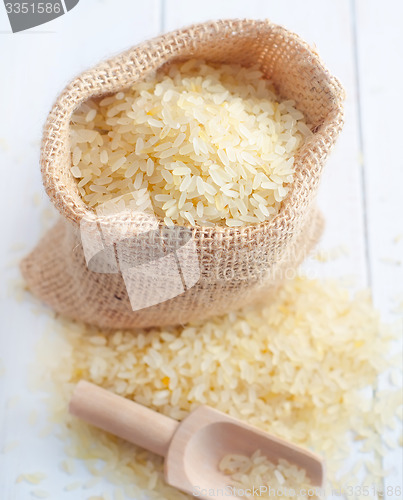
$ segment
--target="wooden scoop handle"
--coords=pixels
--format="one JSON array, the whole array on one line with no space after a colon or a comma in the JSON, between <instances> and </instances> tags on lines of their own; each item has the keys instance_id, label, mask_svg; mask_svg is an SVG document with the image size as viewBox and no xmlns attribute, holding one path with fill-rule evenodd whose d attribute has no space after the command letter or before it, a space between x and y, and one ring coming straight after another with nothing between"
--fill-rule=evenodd
<instances>
[{"instance_id":1,"label":"wooden scoop handle","mask_svg":"<svg viewBox=\"0 0 403 500\"><path fill-rule=\"evenodd\" d=\"M144 406L119 396L83 380L77 384L69 405L69 412L87 422L108 432L159 455L165 457L173 435L179 425L177 421L149 409Z\"/></svg>"}]
</instances>

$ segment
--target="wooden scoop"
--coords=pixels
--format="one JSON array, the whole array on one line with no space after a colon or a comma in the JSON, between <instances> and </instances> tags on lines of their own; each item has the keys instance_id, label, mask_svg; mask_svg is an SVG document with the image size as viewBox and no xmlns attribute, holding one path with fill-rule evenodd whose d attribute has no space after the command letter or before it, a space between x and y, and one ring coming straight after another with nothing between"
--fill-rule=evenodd
<instances>
[{"instance_id":1,"label":"wooden scoop","mask_svg":"<svg viewBox=\"0 0 403 500\"><path fill-rule=\"evenodd\" d=\"M69 407L70 413L102 429L165 458L165 480L170 485L199 498L240 498L227 492L232 480L218 469L219 462L226 454L238 454L250 456L257 450L275 463L281 457L306 470L314 486L322 487L324 472L322 459L311 452L280 439L207 406L200 406L186 417L181 423L177 421L127 399L121 397L85 381L80 381L75 388Z\"/></svg>"}]
</instances>

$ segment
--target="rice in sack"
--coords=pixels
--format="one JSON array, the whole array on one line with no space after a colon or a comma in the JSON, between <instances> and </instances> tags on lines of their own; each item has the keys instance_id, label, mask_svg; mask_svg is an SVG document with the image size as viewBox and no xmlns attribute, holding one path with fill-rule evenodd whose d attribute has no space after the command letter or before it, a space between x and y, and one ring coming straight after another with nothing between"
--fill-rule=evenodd
<instances>
[{"instance_id":1,"label":"rice in sack","mask_svg":"<svg viewBox=\"0 0 403 500\"><path fill-rule=\"evenodd\" d=\"M343 92L337 80L330 76L315 53L295 35L267 21L243 21L210 22L174 32L144 43L95 67L74 80L59 97L46 123L42 151L42 169L45 187L52 201L64 217L45 237L22 264L22 272L31 290L59 313L103 327L118 328L144 327L182 323L226 312L274 291L288 271L296 268L319 238L323 223L314 203L323 164L341 128ZM145 120L158 130L159 144L144 141L136 139L134 150L121 153L135 138L108 137L109 130L98 130L96 99L118 98L127 104L129 88L135 83L145 80L164 64L198 59L217 69L221 65L255 66L272 82L280 100L293 101L296 113L301 112L311 129L302 134L301 144L284 179L263 179L265 163L254 165L247 149L237 157L230 145L215 144L216 151L208 152L212 166L199 162L200 176L193 171L204 146L199 137L186 130L171 137L173 145L194 148L188 163L164 147L170 132L157 116L162 110L149 108ZM261 174L257 184L271 186L273 193L244 193L244 206L240 201L240 179L231 162L241 167L243 161L251 165L252 183ZM73 115L91 125L70 152L70 136L79 124L71 122ZM102 135L117 143L104 153L104 145L95 144ZM101 123L106 125L116 111L122 122L115 125L132 127L118 109ZM164 167L164 155L177 163L172 169ZM197 196L188 190L188 182L196 184ZM94 147L80 149L83 143L91 143L93 137ZM188 143L178 144L184 132ZM135 193L126 190L128 178ZM214 144L212 140L204 141L207 148ZM247 140L248 126L243 131ZM171 117L160 115L169 122Z\"/></svg>"}]
</instances>

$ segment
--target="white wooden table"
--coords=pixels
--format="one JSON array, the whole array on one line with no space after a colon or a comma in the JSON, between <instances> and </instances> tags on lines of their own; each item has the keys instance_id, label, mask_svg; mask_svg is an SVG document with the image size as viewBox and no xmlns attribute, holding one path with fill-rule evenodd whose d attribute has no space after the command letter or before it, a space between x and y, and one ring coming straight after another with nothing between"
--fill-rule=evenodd
<instances>
[{"instance_id":1,"label":"white wooden table","mask_svg":"<svg viewBox=\"0 0 403 500\"><path fill-rule=\"evenodd\" d=\"M0 170L3 177L0 186L1 245L0 250L0 373L4 372L0 379L0 500L23 500L30 497L30 486L14 484L20 472L46 471L48 477L42 486L57 500L87 498L86 491L64 492L63 487L71 481L59 467L63 444L54 436L38 437L36 429L28 425L28 416L33 408L39 407L40 418L46 419L37 395L27 388L28 366L32 362L34 345L43 331L46 319L33 313L29 304L17 303L8 291L8 281L18 275L17 270L9 265L35 244L43 230L41 215L48 202L42 190L38 161L41 131L46 115L58 93L73 76L102 59L161 32L203 20L235 17L268 18L297 32L310 43L315 45L331 71L340 79L347 91L346 124L337 146L328 163L322 184L319 201L328 224L320 247L327 249L343 245L349 250L347 254L328 264L309 263L305 266L311 276L355 276L357 287L371 286L375 303L386 321L393 318L392 310L403 297L403 212L402 107L401 90L403 69L403 3L398 0L204 0L200 2L181 0L83 0L66 15L40 27L17 34L11 34L4 7L0 4ZM386 456L385 467L395 467L385 484L396 486L402 483L402 449ZM84 468L78 468L78 480L87 477ZM25 243L25 250L17 249L19 243Z\"/></svg>"}]
</instances>

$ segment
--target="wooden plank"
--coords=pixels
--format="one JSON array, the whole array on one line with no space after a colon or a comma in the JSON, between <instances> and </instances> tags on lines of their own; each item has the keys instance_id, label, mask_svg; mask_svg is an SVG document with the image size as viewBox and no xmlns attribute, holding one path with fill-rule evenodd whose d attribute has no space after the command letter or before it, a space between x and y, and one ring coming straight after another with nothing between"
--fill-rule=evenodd
<instances>
[{"instance_id":1,"label":"wooden plank","mask_svg":"<svg viewBox=\"0 0 403 500\"><path fill-rule=\"evenodd\" d=\"M399 96L397 89L403 76L403 34L401 28L401 20L403 16L403 3L396 1L390 2L387 9L384 4L375 0L356 0L356 6L358 59L364 171L367 206L367 227L372 288L374 301L385 319L398 321L402 333L403 293L403 225L402 221L403 201L401 190L403 183L403 163L400 152L401 136L401 127L400 118L403 112L403 103ZM384 460L384 468L390 471L385 481L385 498L402 497L394 490L398 486L402 487L403 456L401 447L395 450L389 450ZM396 431L385 433L384 438L398 441L401 436L402 429L401 422ZM379 384L379 391L389 389L391 385L387 377L381 377ZM402 336L394 348L394 353L402 348Z\"/></svg>"},{"instance_id":2,"label":"wooden plank","mask_svg":"<svg viewBox=\"0 0 403 500\"><path fill-rule=\"evenodd\" d=\"M72 11L48 24L20 34L12 34L3 7L0 8L0 49L3 72L0 84L0 107L2 115L0 122L0 163L2 173L6 175L6 182L0 183L0 222L2 230L2 244L0 248L1 281L0 286L0 363L6 372L0 378L0 498L6 500L25 500L33 489L47 489L55 499L91 497L91 491L70 493L62 489L74 480L88 480L88 474L82 466L77 468L77 479L70 478L60 469L59 462L64 458L63 445L53 434L41 439L39 432L45 425L47 413L41 405L37 393L31 394L27 387L28 367L34 360L34 346L45 329L47 320L44 315L36 315L28 302L18 303L8 295L9 280L18 277L17 268L8 269L7 264L24 253L13 248L14 243L25 242L25 253L36 244L42 231L41 217L44 207L49 205L42 187L38 162L42 124L56 96L75 75L95 63L157 34L160 30L161 13L160 1L121 0L117 2L81 1ZM47 472L47 480L36 488L32 485L14 483L18 475L38 471ZM31 427L27 421L33 409L38 410L39 426ZM7 453L3 453L15 440L19 444ZM32 202L36 193L37 203Z\"/></svg>"},{"instance_id":3,"label":"wooden plank","mask_svg":"<svg viewBox=\"0 0 403 500\"><path fill-rule=\"evenodd\" d=\"M226 0L222 1L208 0L198 4L179 0L166 0L165 28L171 30L192 23L221 18L268 18L301 35L307 42L316 46L319 53L333 74L339 78L346 90L347 98L345 107L346 123L335 149L330 158L325 170L319 195L319 205L326 217L326 230L320 245L321 249L332 249L342 246L339 259L322 264L311 258L303 268L311 276L353 276L357 286L366 286L368 281L365 250L364 225L359 142L357 115L353 43L349 1L345 0L335 3L328 0L311 0L303 2L296 0L281 2L261 0L240 1Z\"/></svg>"}]
</instances>

